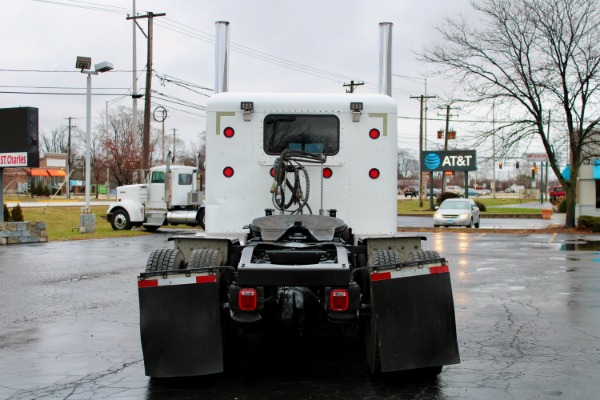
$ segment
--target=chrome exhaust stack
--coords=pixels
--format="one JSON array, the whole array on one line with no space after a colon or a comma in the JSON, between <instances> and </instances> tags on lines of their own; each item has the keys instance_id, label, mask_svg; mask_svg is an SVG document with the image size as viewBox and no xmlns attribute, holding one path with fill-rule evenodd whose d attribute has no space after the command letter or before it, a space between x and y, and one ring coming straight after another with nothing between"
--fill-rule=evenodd
<instances>
[{"instance_id":1,"label":"chrome exhaust stack","mask_svg":"<svg viewBox=\"0 0 600 400\"><path fill-rule=\"evenodd\" d=\"M214 90L215 94L228 91L229 55L229 22L225 21L217 21L215 24L216 31L215 38L215 79Z\"/></svg>"},{"instance_id":2,"label":"chrome exhaust stack","mask_svg":"<svg viewBox=\"0 0 600 400\"><path fill-rule=\"evenodd\" d=\"M389 95L391 98L392 94L392 64L391 60L392 52L392 31L393 23L387 22L383 22L379 24L380 26L380 43L379 66L379 93Z\"/></svg>"}]
</instances>

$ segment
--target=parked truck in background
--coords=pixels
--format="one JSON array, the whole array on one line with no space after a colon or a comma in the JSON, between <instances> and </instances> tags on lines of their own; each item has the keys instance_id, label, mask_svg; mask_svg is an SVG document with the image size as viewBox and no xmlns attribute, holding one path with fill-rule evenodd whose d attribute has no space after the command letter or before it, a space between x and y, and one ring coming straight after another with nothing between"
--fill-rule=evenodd
<instances>
[{"instance_id":1,"label":"parked truck in background","mask_svg":"<svg viewBox=\"0 0 600 400\"><path fill-rule=\"evenodd\" d=\"M153 231L165 225L184 225L204 227L204 207L202 203L203 192L201 190L201 182L198 175L199 166L190 166L172 165L168 164L151 168L145 183L117 187L116 193L117 201L109 205L107 212L107 220L114 230L128 230L135 226L143 226L146 230Z\"/></svg>"}]
</instances>

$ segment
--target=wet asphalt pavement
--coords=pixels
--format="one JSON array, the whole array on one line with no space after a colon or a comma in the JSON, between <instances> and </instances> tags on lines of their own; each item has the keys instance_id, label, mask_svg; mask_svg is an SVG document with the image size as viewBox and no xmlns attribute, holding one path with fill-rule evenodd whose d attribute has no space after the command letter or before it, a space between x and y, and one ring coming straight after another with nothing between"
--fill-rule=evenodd
<instances>
[{"instance_id":1,"label":"wet asphalt pavement","mask_svg":"<svg viewBox=\"0 0 600 400\"><path fill-rule=\"evenodd\" d=\"M52 242L45 244L0 246L0 399L281 399L595 399L600 391L600 235L466 233L450 232L418 234L427 237L424 247L437 250L450 261L462 364L445 367L436 380L420 381L409 376L395 375L386 380L371 380L367 374L360 345L351 338L323 337L292 345L285 339L250 337L235 346L235 361L230 362L228 372L219 376L169 381L151 380L145 376L139 338L138 308L136 275L143 270L149 251L158 248L171 248L167 233L132 238Z\"/></svg>"}]
</instances>

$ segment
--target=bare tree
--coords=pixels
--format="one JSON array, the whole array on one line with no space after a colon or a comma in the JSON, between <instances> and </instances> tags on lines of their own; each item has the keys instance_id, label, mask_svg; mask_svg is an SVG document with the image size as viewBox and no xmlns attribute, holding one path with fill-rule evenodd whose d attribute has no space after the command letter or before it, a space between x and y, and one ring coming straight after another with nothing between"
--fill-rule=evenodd
<instances>
[{"instance_id":1,"label":"bare tree","mask_svg":"<svg viewBox=\"0 0 600 400\"><path fill-rule=\"evenodd\" d=\"M419 172L419 161L408 151L404 149L397 149L398 159L398 179L414 179L418 178Z\"/></svg>"},{"instance_id":2,"label":"bare tree","mask_svg":"<svg viewBox=\"0 0 600 400\"><path fill-rule=\"evenodd\" d=\"M41 149L43 152L54 153L67 153L68 149L68 128L64 126L60 126L60 127L53 129L50 134L42 133L41 138Z\"/></svg>"},{"instance_id":3,"label":"bare tree","mask_svg":"<svg viewBox=\"0 0 600 400\"><path fill-rule=\"evenodd\" d=\"M133 132L132 115L130 109L121 106L116 113L109 114L104 120L103 124L102 147L105 153L104 168L108 168L111 176L118 186L134 183L134 171L141 169L141 137L139 132ZM105 121L108 121L107 126Z\"/></svg>"},{"instance_id":4,"label":"bare tree","mask_svg":"<svg viewBox=\"0 0 600 400\"><path fill-rule=\"evenodd\" d=\"M448 18L438 29L445 41L424 49L420 59L440 66L440 72L452 73L473 103L481 105L495 103L503 121L496 126L496 132L501 131L501 147L507 152L522 144L524 139L538 138L547 153L550 166L567 192L567 227L575 227L575 196L579 167L587 160L596 156L599 135L596 129L599 122L598 95L600 71L600 6L597 0L471 0L471 5L483 19L473 18L479 26L472 26L464 17ZM571 170L569 179L564 178L558 164L561 145L568 145ZM549 138L546 126L551 121L553 140ZM486 136L496 133L489 130Z\"/></svg>"}]
</instances>

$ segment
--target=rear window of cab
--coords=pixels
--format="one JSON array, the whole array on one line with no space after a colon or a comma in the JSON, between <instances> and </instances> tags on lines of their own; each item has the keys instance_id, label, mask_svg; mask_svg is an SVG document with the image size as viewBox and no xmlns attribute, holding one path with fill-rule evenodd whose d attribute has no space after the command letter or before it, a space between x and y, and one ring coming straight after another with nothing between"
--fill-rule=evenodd
<instances>
[{"instance_id":1,"label":"rear window of cab","mask_svg":"<svg viewBox=\"0 0 600 400\"><path fill-rule=\"evenodd\" d=\"M339 119L333 115L309 115L287 114L270 114L264 118L263 146L266 153L272 155L276 155L281 154L284 150L289 149L304 151L310 153L321 153L327 155L334 155L338 153L339 149L340 127Z\"/></svg>"}]
</instances>

